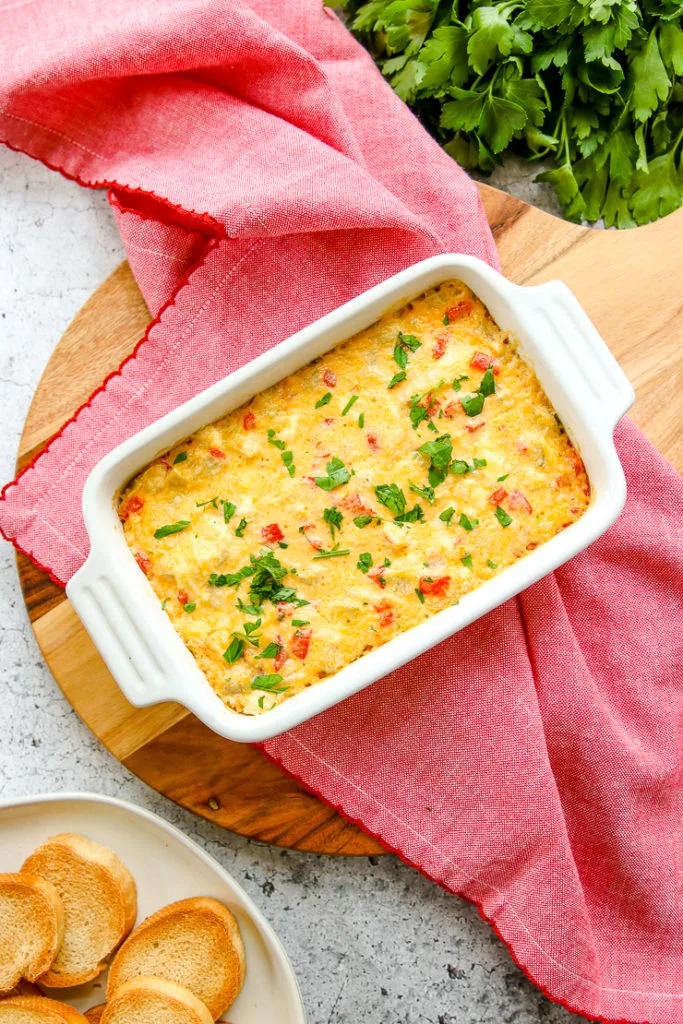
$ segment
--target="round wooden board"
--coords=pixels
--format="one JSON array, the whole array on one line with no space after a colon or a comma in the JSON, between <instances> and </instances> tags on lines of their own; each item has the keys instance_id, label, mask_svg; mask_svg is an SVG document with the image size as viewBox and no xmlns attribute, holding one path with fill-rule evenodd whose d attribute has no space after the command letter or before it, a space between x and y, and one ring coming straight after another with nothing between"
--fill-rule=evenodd
<instances>
[{"instance_id":1,"label":"round wooden board","mask_svg":"<svg viewBox=\"0 0 683 1024\"><path fill-rule=\"evenodd\" d=\"M125 701L61 590L23 556L19 556L21 585L37 639L56 680L77 712L109 750L144 781L185 807L228 829L268 843L319 853L368 855L384 852L382 847L299 786L252 748L220 739L177 704L135 709ZM507 276L520 283L537 283L559 277L573 289L634 384L638 398L632 416L659 449L683 471L683 315L679 285L683 277L683 209L653 225L626 232L592 230L561 221L485 185L480 189ZM101 285L72 321L48 363L30 408L20 446L19 467L26 464L132 349L151 318L126 262Z\"/></svg>"}]
</instances>

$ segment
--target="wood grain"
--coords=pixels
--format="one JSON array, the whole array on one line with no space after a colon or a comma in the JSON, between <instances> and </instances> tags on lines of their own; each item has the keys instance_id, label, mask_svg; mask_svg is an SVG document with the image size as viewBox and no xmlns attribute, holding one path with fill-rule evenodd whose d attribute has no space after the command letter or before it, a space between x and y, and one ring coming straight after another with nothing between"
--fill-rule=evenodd
<instances>
[{"instance_id":1,"label":"wood grain","mask_svg":"<svg viewBox=\"0 0 683 1024\"><path fill-rule=\"evenodd\" d=\"M59 685L80 716L118 759L153 787L184 806L222 826L261 841L312 852L367 855L384 852L377 842L322 804L252 748L218 738L180 706L168 704L136 710L124 699L59 587L24 557L18 556L22 588L38 642ZM683 276L683 209L655 224L629 232L597 231L563 222L487 186L479 187L498 246L504 271L515 282L533 284L559 277L573 289L635 386L637 398L632 417L679 470L683 470L683 312L679 286ZM74 318L49 362L30 408L20 446L19 465L24 466L132 350L151 318L126 262L112 273Z\"/></svg>"}]
</instances>

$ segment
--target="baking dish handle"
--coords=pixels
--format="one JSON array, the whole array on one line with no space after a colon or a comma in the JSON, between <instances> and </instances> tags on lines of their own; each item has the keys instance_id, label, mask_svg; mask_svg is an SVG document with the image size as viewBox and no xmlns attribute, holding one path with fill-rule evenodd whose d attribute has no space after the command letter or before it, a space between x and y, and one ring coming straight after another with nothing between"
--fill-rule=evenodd
<instances>
[{"instance_id":1,"label":"baking dish handle","mask_svg":"<svg viewBox=\"0 0 683 1024\"><path fill-rule=\"evenodd\" d=\"M587 392L591 393L611 431L636 400L633 387L586 313L570 289L561 281L551 281L533 289L540 300L536 308L536 313L542 321L545 330L550 329L564 349L566 354L583 379Z\"/></svg>"},{"instance_id":2,"label":"baking dish handle","mask_svg":"<svg viewBox=\"0 0 683 1024\"><path fill-rule=\"evenodd\" d=\"M103 557L92 552L86 562L67 584L66 592L68 598L125 696L134 706L142 707L168 700L176 699L173 682L175 675L173 663L162 664L159 646L152 648L141 625L146 622L149 631L150 615L156 613L162 617L162 621L154 625L158 628L173 628L155 599L147 601L148 596L140 589L139 581L132 581L129 587L126 578L129 572L139 573L137 566L123 557L115 569L108 566L108 556Z\"/></svg>"}]
</instances>

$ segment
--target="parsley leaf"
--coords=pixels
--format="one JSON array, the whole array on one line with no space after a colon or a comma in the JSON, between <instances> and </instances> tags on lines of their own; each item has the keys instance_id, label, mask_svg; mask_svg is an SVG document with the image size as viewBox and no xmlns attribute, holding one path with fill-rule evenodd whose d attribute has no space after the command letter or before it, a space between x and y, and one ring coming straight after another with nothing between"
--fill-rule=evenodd
<instances>
[{"instance_id":1,"label":"parsley leaf","mask_svg":"<svg viewBox=\"0 0 683 1024\"><path fill-rule=\"evenodd\" d=\"M360 516L354 517L353 521L355 526L360 529L371 523L376 517L369 515L365 514Z\"/></svg>"},{"instance_id":2,"label":"parsley leaf","mask_svg":"<svg viewBox=\"0 0 683 1024\"><path fill-rule=\"evenodd\" d=\"M188 452L185 450L178 453L175 458L173 464L176 465L181 463L187 460L188 456Z\"/></svg>"},{"instance_id":3,"label":"parsley leaf","mask_svg":"<svg viewBox=\"0 0 683 1024\"><path fill-rule=\"evenodd\" d=\"M269 674L255 677L252 681L250 689L261 690L272 693L280 693L284 692L290 688L289 686L280 686L283 680L281 675L277 674Z\"/></svg>"},{"instance_id":4,"label":"parsley leaf","mask_svg":"<svg viewBox=\"0 0 683 1024\"><path fill-rule=\"evenodd\" d=\"M406 379L406 372L403 370L394 375L391 380L388 386L388 389L392 389L398 384Z\"/></svg>"},{"instance_id":5,"label":"parsley leaf","mask_svg":"<svg viewBox=\"0 0 683 1024\"><path fill-rule=\"evenodd\" d=\"M344 407L342 411L341 415L344 416L349 412L353 405L358 399L358 395L352 395Z\"/></svg>"},{"instance_id":6,"label":"parsley leaf","mask_svg":"<svg viewBox=\"0 0 683 1024\"><path fill-rule=\"evenodd\" d=\"M401 488L394 484L387 485L383 484L375 487L375 494L379 502L386 507L396 516L403 514L405 512L406 504L405 496Z\"/></svg>"},{"instance_id":7,"label":"parsley leaf","mask_svg":"<svg viewBox=\"0 0 683 1024\"><path fill-rule=\"evenodd\" d=\"M429 503L433 505L435 500L435 492L432 486L419 487L411 483L409 483L410 490L424 497Z\"/></svg>"},{"instance_id":8,"label":"parsley leaf","mask_svg":"<svg viewBox=\"0 0 683 1024\"><path fill-rule=\"evenodd\" d=\"M312 560L323 559L347 555L350 554L350 549L339 549L339 542L332 549L328 550L321 549L314 555Z\"/></svg>"},{"instance_id":9,"label":"parsley leaf","mask_svg":"<svg viewBox=\"0 0 683 1024\"><path fill-rule=\"evenodd\" d=\"M470 396L463 396L460 401L463 408L467 416L472 417L479 415L482 412L485 400L485 396L481 393L477 393Z\"/></svg>"},{"instance_id":10,"label":"parsley leaf","mask_svg":"<svg viewBox=\"0 0 683 1024\"><path fill-rule=\"evenodd\" d=\"M474 519L470 520L468 516L464 513L461 513L459 520L459 525L468 531L472 531L479 523L478 519Z\"/></svg>"},{"instance_id":11,"label":"parsley leaf","mask_svg":"<svg viewBox=\"0 0 683 1024\"><path fill-rule=\"evenodd\" d=\"M244 533L247 526L247 520L244 518L242 518L239 523L235 531L235 535L240 538L244 536Z\"/></svg>"},{"instance_id":12,"label":"parsley leaf","mask_svg":"<svg viewBox=\"0 0 683 1024\"><path fill-rule=\"evenodd\" d=\"M332 394L329 391L323 395L315 404L315 408L317 409L324 406L330 402L332 398Z\"/></svg>"},{"instance_id":13,"label":"parsley leaf","mask_svg":"<svg viewBox=\"0 0 683 1024\"><path fill-rule=\"evenodd\" d=\"M495 515L499 522L502 527L508 527L513 521L506 511L500 506L496 506Z\"/></svg>"},{"instance_id":14,"label":"parsley leaf","mask_svg":"<svg viewBox=\"0 0 683 1024\"><path fill-rule=\"evenodd\" d=\"M444 434L431 441L427 442L419 447L418 451L428 457L430 461L428 473L429 484L432 488L438 486L446 477L452 456L452 444L450 434Z\"/></svg>"},{"instance_id":15,"label":"parsley leaf","mask_svg":"<svg viewBox=\"0 0 683 1024\"><path fill-rule=\"evenodd\" d=\"M332 490L348 482L351 476L351 474L342 461L335 456L326 464L327 476L321 477L315 477L315 483L322 489L328 491Z\"/></svg>"},{"instance_id":16,"label":"parsley leaf","mask_svg":"<svg viewBox=\"0 0 683 1024\"><path fill-rule=\"evenodd\" d=\"M234 514L236 510L236 506L234 503L227 501L223 501L223 517L226 524L230 521Z\"/></svg>"},{"instance_id":17,"label":"parsley leaf","mask_svg":"<svg viewBox=\"0 0 683 1024\"><path fill-rule=\"evenodd\" d=\"M373 565L373 561L371 553L365 552L360 554L357 564L357 568L361 570L365 575Z\"/></svg>"},{"instance_id":18,"label":"parsley leaf","mask_svg":"<svg viewBox=\"0 0 683 1024\"><path fill-rule=\"evenodd\" d=\"M255 660L270 659L276 658L282 648L282 645L274 641L269 643L263 651L258 656L257 654Z\"/></svg>"},{"instance_id":19,"label":"parsley leaf","mask_svg":"<svg viewBox=\"0 0 683 1024\"><path fill-rule=\"evenodd\" d=\"M323 516L324 521L329 525L332 538L333 540L335 529L340 529L343 519L343 515L335 506L324 509Z\"/></svg>"},{"instance_id":20,"label":"parsley leaf","mask_svg":"<svg viewBox=\"0 0 683 1024\"><path fill-rule=\"evenodd\" d=\"M243 640L236 637L233 637L227 649L223 654L223 658L227 661L228 664L233 664L241 658L243 654L245 645Z\"/></svg>"},{"instance_id":21,"label":"parsley leaf","mask_svg":"<svg viewBox=\"0 0 683 1024\"><path fill-rule=\"evenodd\" d=\"M471 554L466 554L461 560L462 564L466 566L467 568L472 569L473 567L472 558Z\"/></svg>"},{"instance_id":22,"label":"parsley leaf","mask_svg":"<svg viewBox=\"0 0 683 1024\"><path fill-rule=\"evenodd\" d=\"M451 506L441 512L439 516L439 520L446 522L449 526L455 513L455 509Z\"/></svg>"},{"instance_id":23,"label":"parsley leaf","mask_svg":"<svg viewBox=\"0 0 683 1024\"><path fill-rule=\"evenodd\" d=\"M181 532L191 525L190 521L181 520L175 523L165 525L157 529L154 534L154 539L161 539L173 534Z\"/></svg>"}]
</instances>

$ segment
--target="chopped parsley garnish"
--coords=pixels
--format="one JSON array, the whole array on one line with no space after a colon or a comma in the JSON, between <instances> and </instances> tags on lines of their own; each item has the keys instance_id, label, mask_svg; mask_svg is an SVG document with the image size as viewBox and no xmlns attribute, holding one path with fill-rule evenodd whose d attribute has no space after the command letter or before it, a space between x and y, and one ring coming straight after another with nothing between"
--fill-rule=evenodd
<instances>
[{"instance_id":1,"label":"chopped parsley garnish","mask_svg":"<svg viewBox=\"0 0 683 1024\"><path fill-rule=\"evenodd\" d=\"M330 528L332 538L334 541L335 529L339 530L343 520L343 514L335 507L325 508L323 514L323 518Z\"/></svg>"},{"instance_id":2,"label":"chopped parsley garnish","mask_svg":"<svg viewBox=\"0 0 683 1024\"><path fill-rule=\"evenodd\" d=\"M444 434L432 441L427 442L419 447L418 451L428 457L430 461L428 476L430 486L435 487L441 483L446 478L452 455L452 442L449 434Z\"/></svg>"},{"instance_id":3,"label":"chopped parsley garnish","mask_svg":"<svg viewBox=\"0 0 683 1024\"><path fill-rule=\"evenodd\" d=\"M473 462L473 468L475 469L485 467L487 466L487 460L474 457Z\"/></svg>"},{"instance_id":4,"label":"chopped parsley garnish","mask_svg":"<svg viewBox=\"0 0 683 1024\"><path fill-rule=\"evenodd\" d=\"M339 549L339 542L333 548L327 551L323 549L320 550L314 555L312 560L322 559L348 555L351 551L348 549Z\"/></svg>"},{"instance_id":5,"label":"chopped parsley garnish","mask_svg":"<svg viewBox=\"0 0 683 1024\"><path fill-rule=\"evenodd\" d=\"M450 525L452 519L455 513L455 509L453 507L449 507L441 512L439 516L440 520Z\"/></svg>"},{"instance_id":6,"label":"chopped parsley garnish","mask_svg":"<svg viewBox=\"0 0 683 1024\"><path fill-rule=\"evenodd\" d=\"M275 437L275 430L271 428L268 431L268 442L279 449L284 450L286 446L284 441L280 440Z\"/></svg>"},{"instance_id":7,"label":"chopped parsley garnish","mask_svg":"<svg viewBox=\"0 0 683 1024\"><path fill-rule=\"evenodd\" d=\"M393 356L394 360L400 368L400 369L405 370L408 360L408 350L399 343L397 343L394 349Z\"/></svg>"},{"instance_id":8,"label":"chopped parsley garnish","mask_svg":"<svg viewBox=\"0 0 683 1024\"><path fill-rule=\"evenodd\" d=\"M332 394L329 391L323 395L315 404L315 408L317 409L324 406L330 402L332 398Z\"/></svg>"},{"instance_id":9,"label":"chopped parsley garnish","mask_svg":"<svg viewBox=\"0 0 683 1024\"><path fill-rule=\"evenodd\" d=\"M425 599L424 595L421 590L418 589L420 588L415 588L415 593L420 601L423 605L425 603Z\"/></svg>"},{"instance_id":10,"label":"chopped parsley garnish","mask_svg":"<svg viewBox=\"0 0 683 1024\"><path fill-rule=\"evenodd\" d=\"M449 313L446 313L443 318L443 323L446 327L450 324L450 320L448 314Z\"/></svg>"},{"instance_id":11,"label":"chopped parsley garnish","mask_svg":"<svg viewBox=\"0 0 683 1024\"><path fill-rule=\"evenodd\" d=\"M406 508L406 500L402 489L395 484L382 484L374 488L377 499L381 504L388 508L395 516L403 514Z\"/></svg>"},{"instance_id":12,"label":"chopped parsley garnish","mask_svg":"<svg viewBox=\"0 0 683 1024\"><path fill-rule=\"evenodd\" d=\"M183 607L184 611L189 614L193 612L196 608L196 602L187 602Z\"/></svg>"},{"instance_id":13,"label":"chopped parsley garnish","mask_svg":"<svg viewBox=\"0 0 683 1024\"><path fill-rule=\"evenodd\" d=\"M242 613L256 617L262 616L263 609L259 606L244 603L238 596L236 606Z\"/></svg>"},{"instance_id":14,"label":"chopped parsley garnish","mask_svg":"<svg viewBox=\"0 0 683 1024\"><path fill-rule=\"evenodd\" d=\"M473 567L471 554L466 554L461 560L462 564L466 566L467 568L472 569Z\"/></svg>"},{"instance_id":15,"label":"chopped parsley garnish","mask_svg":"<svg viewBox=\"0 0 683 1024\"><path fill-rule=\"evenodd\" d=\"M240 538L244 536L244 533L247 526L247 520L244 518L242 518L239 523L235 531L235 535Z\"/></svg>"},{"instance_id":16,"label":"chopped parsley garnish","mask_svg":"<svg viewBox=\"0 0 683 1024\"><path fill-rule=\"evenodd\" d=\"M351 474L342 461L335 456L326 464L327 476L321 477L315 477L315 483L324 490L329 491L334 489L348 482L351 476Z\"/></svg>"},{"instance_id":17,"label":"chopped parsley garnish","mask_svg":"<svg viewBox=\"0 0 683 1024\"><path fill-rule=\"evenodd\" d=\"M282 549L287 549L289 545L286 542L282 541L278 541L278 546Z\"/></svg>"},{"instance_id":18,"label":"chopped parsley garnish","mask_svg":"<svg viewBox=\"0 0 683 1024\"><path fill-rule=\"evenodd\" d=\"M455 392L459 392L461 389L461 382L469 379L468 375L460 375L454 379L452 383L452 388Z\"/></svg>"},{"instance_id":19,"label":"chopped parsley garnish","mask_svg":"<svg viewBox=\"0 0 683 1024\"><path fill-rule=\"evenodd\" d=\"M165 610L168 600L168 598L164 598L164 599L161 604L161 609L164 610Z\"/></svg>"},{"instance_id":20,"label":"chopped parsley garnish","mask_svg":"<svg viewBox=\"0 0 683 1024\"><path fill-rule=\"evenodd\" d=\"M215 508L217 508L217 500L218 502L217 496L213 498L203 502L195 502L197 508L207 507L205 506L211 505Z\"/></svg>"},{"instance_id":21,"label":"chopped parsley garnish","mask_svg":"<svg viewBox=\"0 0 683 1024\"><path fill-rule=\"evenodd\" d=\"M244 650L244 641L236 637L233 637L227 649L223 654L223 658L226 660L228 664L233 664L242 657Z\"/></svg>"},{"instance_id":22,"label":"chopped parsley garnish","mask_svg":"<svg viewBox=\"0 0 683 1024\"><path fill-rule=\"evenodd\" d=\"M468 516L464 513L461 513L459 520L459 525L468 531L472 531L479 523L479 519L474 519L470 520Z\"/></svg>"},{"instance_id":23,"label":"chopped parsley garnish","mask_svg":"<svg viewBox=\"0 0 683 1024\"><path fill-rule=\"evenodd\" d=\"M492 366L489 366L484 375L477 390L473 395L465 396L461 399L461 404L467 416L473 417L480 414L483 409L485 398L496 393L495 382Z\"/></svg>"},{"instance_id":24,"label":"chopped parsley garnish","mask_svg":"<svg viewBox=\"0 0 683 1024\"><path fill-rule=\"evenodd\" d=\"M388 386L388 389L392 389L401 382L406 379L406 373L404 369L394 375L391 380Z\"/></svg>"},{"instance_id":25,"label":"chopped parsley garnish","mask_svg":"<svg viewBox=\"0 0 683 1024\"><path fill-rule=\"evenodd\" d=\"M175 523L165 525L157 529L154 534L154 539L160 539L173 534L181 532L192 524L188 521L182 520Z\"/></svg>"},{"instance_id":26,"label":"chopped parsley garnish","mask_svg":"<svg viewBox=\"0 0 683 1024\"><path fill-rule=\"evenodd\" d=\"M236 510L236 505L229 501L223 501L223 517L226 524L230 521L234 514Z\"/></svg>"},{"instance_id":27,"label":"chopped parsley garnish","mask_svg":"<svg viewBox=\"0 0 683 1024\"><path fill-rule=\"evenodd\" d=\"M295 467L293 463L293 454L291 450L281 451L281 457L290 476L290 477L294 477L295 473Z\"/></svg>"},{"instance_id":28,"label":"chopped parsley garnish","mask_svg":"<svg viewBox=\"0 0 683 1024\"><path fill-rule=\"evenodd\" d=\"M416 522L422 520L424 517L424 513L420 505L416 504L412 509L394 517L394 521L398 524Z\"/></svg>"},{"instance_id":29,"label":"chopped parsley garnish","mask_svg":"<svg viewBox=\"0 0 683 1024\"><path fill-rule=\"evenodd\" d=\"M292 619L291 624L296 627L300 627L305 626L309 624L310 620Z\"/></svg>"},{"instance_id":30,"label":"chopped parsley garnish","mask_svg":"<svg viewBox=\"0 0 683 1024\"><path fill-rule=\"evenodd\" d=\"M502 475L497 478L497 482L502 482L508 478L510 474L508 473Z\"/></svg>"},{"instance_id":31,"label":"chopped parsley garnish","mask_svg":"<svg viewBox=\"0 0 683 1024\"><path fill-rule=\"evenodd\" d=\"M354 404L358 399L359 396L353 394L344 407L342 411L341 415L344 416L348 413Z\"/></svg>"},{"instance_id":32,"label":"chopped parsley garnish","mask_svg":"<svg viewBox=\"0 0 683 1024\"><path fill-rule=\"evenodd\" d=\"M412 483L409 483L410 490L424 497L430 504L434 504L435 496L435 492L433 488L429 486L421 487L423 488L417 486Z\"/></svg>"},{"instance_id":33,"label":"chopped parsley garnish","mask_svg":"<svg viewBox=\"0 0 683 1024\"><path fill-rule=\"evenodd\" d=\"M474 458L472 465L469 465L466 461L461 459L453 460L450 467L451 471L454 475L463 475L469 472L472 472L487 465L487 460L484 459Z\"/></svg>"},{"instance_id":34,"label":"chopped parsley garnish","mask_svg":"<svg viewBox=\"0 0 683 1024\"><path fill-rule=\"evenodd\" d=\"M188 456L188 452L185 450L178 453L175 458L173 464L176 465L183 462L187 460Z\"/></svg>"},{"instance_id":35,"label":"chopped parsley garnish","mask_svg":"<svg viewBox=\"0 0 683 1024\"><path fill-rule=\"evenodd\" d=\"M252 681L251 685L251 689L262 690L273 693L282 693L289 689L289 685L283 687L279 685L282 681L282 676L278 674L256 676Z\"/></svg>"},{"instance_id":36,"label":"chopped parsley garnish","mask_svg":"<svg viewBox=\"0 0 683 1024\"><path fill-rule=\"evenodd\" d=\"M434 404L436 392L440 389L444 382L440 380L435 387L430 389L422 394L418 394L411 396L411 405L409 414L414 430L417 430L421 422L429 419L429 409ZM429 421L428 427L436 432L436 427ZM421 404L424 399L428 399L426 405Z\"/></svg>"},{"instance_id":37,"label":"chopped parsley garnish","mask_svg":"<svg viewBox=\"0 0 683 1024\"><path fill-rule=\"evenodd\" d=\"M486 563L487 566L494 570L498 567L497 563L496 563L489 559Z\"/></svg>"},{"instance_id":38,"label":"chopped parsley garnish","mask_svg":"<svg viewBox=\"0 0 683 1024\"><path fill-rule=\"evenodd\" d=\"M371 554L367 552L360 554L357 564L357 568L361 570L363 573L367 573L373 565L373 560Z\"/></svg>"},{"instance_id":39,"label":"chopped parsley garnish","mask_svg":"<svg viewBox=\"0 0 683 1024\"><path fill-rule=\"evenodd\" d=\"M358 423L358 427L362 429L364 426L365 421L365 417L364 413L359 414Z\"/></svg>"},{"instance_id":40,"label":"chopped parsley garnish","mask_svg":"<svg viewBox=\"0 0 683 1024\"><path fill-rule=\"evenodd\" d=\"M261 636L257 632L261 625L260 617L256 622L245 622L243 625L243 633L233 632L233 637L248 643L252 646L258 648L260 643Z\"/></svg>"},{"instance_id":41,"label":"chopped parsley garnish","mask_svg":"<svg viewBox=\"0 0 683 1024\"><path fill-rule=\"evenodd\" d=\"M272 552L268 551L257 558L251 555L249 568L252 568L249 597L252 604L260 605L268 599L274 603L281 598L277 596L281 588L281 580L288 574L288 569L282 565Z\"/></svg>"},{"instance_id":42,"label":"chopped parsley garnish","mask_svg":"<svg viewBox=\"0 0 683 1024\"><path fill-rule=\"evenodd\" d=\"M502 527L508 527L513 521L512 517L510 517L506 511L500 506L496 506L495 515Z\"/></svg>"},{"instance_id":43,"label":"chopped parsley garnish","mask_svg":"<svg viewBox=\"0 0 683 1024\"><path fill-rule=\"evenodd\" d=\"M421 343L417 337L413 335L407 335L399 331L398 334L399 342L413 353L421 346Z\"/></svg>"},{"instance_id":44,"label":"chopped parsley garnish","mask_svg":"<svg viewBox=\"0 0 683 1024\"><path fill-rule=\"evenodd\" d=\"M268 644L264 650L260 654L256 656L256 660L269 659L273 659L277 657L283 646L273 641Z\"/></svg>"},{"instance_id":45,"label":"chopped parsley garnish","mask_svg":"<svg viewBox=\"0 0 683 1024\"><path fill-rule=\"evenodd\" d=\"M361 529L370 524L376 518L378 522L382 521L378 517L374 517L370 515L365 514L360 516L354 517L353 522L357 528Z\"/></svg>"}]
</instances>

